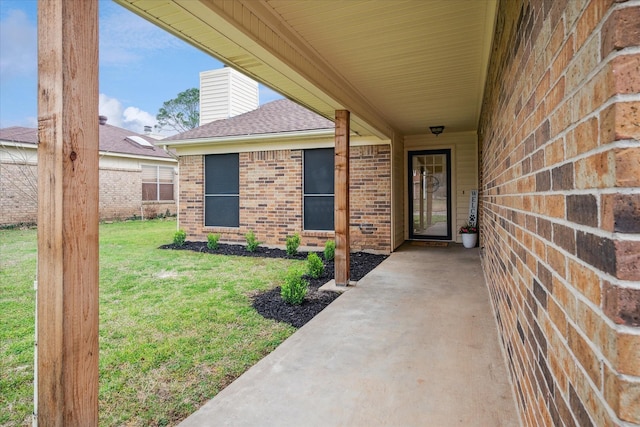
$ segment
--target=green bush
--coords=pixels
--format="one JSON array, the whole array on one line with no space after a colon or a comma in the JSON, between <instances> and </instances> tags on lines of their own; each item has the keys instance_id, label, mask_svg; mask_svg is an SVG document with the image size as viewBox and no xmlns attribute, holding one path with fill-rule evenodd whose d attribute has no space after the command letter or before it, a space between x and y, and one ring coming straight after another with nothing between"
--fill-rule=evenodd
<instances>
[{"instance_id":1,"label":"green bush","mask_svg":"<svg viewBox=\"0 0 640 427\"><path fill-rule=\"evenodd\" d=\"M174 245L179 246L179 247L183 246L186 240L186 233L184 230L180 229L174 233L173 240Z\"/></svg>"},{"instance_id":2,"label":"green bush","mask_svg":"<svg viewBox=\"0 0 640 427\"><path fill-rule=\"evenodd\" d=\"M293 305L297 305L301 304L308 290L308 282L301 277L300 273L294 270L290 270L285 278L285 282L281 287L281 296L286 303Z\"/></svg>"},{"instance_id":3,"label":"green bush","mask_svg":"<svg viewBox=\"0 0 640 427\"><path fill-rule=\"evenodd\" d=\"M325 245L324 254L324 258L326 261L330 261L334 259L335 255L335 249L336 245L334 240L328 240Z\"/></svg>"},{"instance_id":4,"label":"green bush","mask_svg":"<svg viewBox=\"0 0 640 427\"><path fill-rule=\"evenodd\" d=\"M312 252L308 254L307 261L307 273L312 279L317 279L323 275L324 269L324 265L322 261L316 253Z\"/></svg>"},{"instance_id":5,"label":"green bush","mask_svg":"<svg viewBox=\"0 0 640 427\"><path fill-rule=\"evenodd\" d=\"M208 234L207 239L207 246L210 250L214 250L218 249L218 242L220 238L220 234Z\"/></svg>"},{"instance_id":6,"label":"green bush","mask_svg":"<svg viewBox=\"0 0 640 427\"><path fill-rule=\"evenodd\" d=\"M292 236L287 236L286 239L286 253L290 256L296 255L298 251L298 248L301 242L301 239L298 233L297 233Z\"/></svg>"},{"instance_id":7,"label":"green bush","mask_svg":"<svg viewBox=\"0 0 640 427\"><path fill-rule=\"evenodd\" d=\"M257 239L253 230L250 230L245 236L247 245L246 246L247 251L252 252L253 252L257 249L260 244L260 243Z\"/></svg>"}]
</instances>

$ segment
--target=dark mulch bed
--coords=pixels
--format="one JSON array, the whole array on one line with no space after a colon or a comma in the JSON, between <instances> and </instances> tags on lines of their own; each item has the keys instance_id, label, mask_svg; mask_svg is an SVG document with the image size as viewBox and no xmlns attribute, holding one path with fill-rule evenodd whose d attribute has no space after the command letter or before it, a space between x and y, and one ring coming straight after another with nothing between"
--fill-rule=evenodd
<instances>
[{"instance_id":1,"label":"dark mulch bed","mask_svg":"<svg viewBox=\"0 0 640 427\"><path fill-rule=\"evenodd\" d=\"M263 317L287 323L298 328L305 324L337 298L340 294L336 292L324 291L318 291L319 287L323 285L334 277L334 261L325 261L325 270L323 276L318 279L305 278L309 281L309 290L302 304L297 306L286 304L280 296L280 286L265 292L258 293L253 296L253 306ZM295 259L303 260L307 258L308 252L300 252L294 256L288 256L284 250L258 247L255 252L248 252L243 245L220 244L218 249L210 251L205 242L195 242L187 241L183 246L179 247L173 244L164 245L159 248L164 249L189 250L214 254L256 257ZM383 261L388 256L370 254L362 252L351 253L350 260L350 278L354 281L358 281ZM322 259L322 253L318 252Z\"/></svg>"}]
</instances>

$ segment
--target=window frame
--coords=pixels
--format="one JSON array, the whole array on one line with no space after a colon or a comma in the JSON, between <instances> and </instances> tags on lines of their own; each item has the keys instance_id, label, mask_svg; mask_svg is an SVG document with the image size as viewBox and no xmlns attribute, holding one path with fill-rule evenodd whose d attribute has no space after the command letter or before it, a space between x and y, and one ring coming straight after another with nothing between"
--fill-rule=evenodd
<instances>
[{"instance_id":1,"label":"window frame","mask_svg":"<svg viewBox=\"0 0 640 427\"><path fill-rule=\"evenodd\" d=\"M175 202L175 168L172 166L157 165L149 164L141 164L141 198L142 202ZM145 184L151 184L155 185L155 197L151 199L149 198L145 198L145 188ZM171 199L165 199L161 198L162 193L161 186L167 186L171 185ZM171 177L171 183L166 182L162 182L160 171L162 169L166 169L170 171ZM151 168L155 169L154 176L154 180L145 180L145 176L144 169L146 168L151 169Z\"/></svg>"},{"instance_id":2,"label":"window frame","mask_svg":"<svg viewBox=\"0 0 640 427\"><path fill-rule=\"evenodd\" d=\"M308 232L335 232L335 149L331 147L329 148L324 148L304 149L302 157L302 220L303 231ZM315 192L309 190L307 184L308 180L307 173L307 155L313 152L319 153L321 151L326 152L330 151L331 167L329 168L329 180L331 183L330 187L331 193L323 192ZM307 199L331 199L330 222L330 227L313 227L306 225L312 220L306 216L309 212L307 205ZM314 182L315 186L322 187L322 183L318 184ZM318 222L316 219L314 222Z\"/></svg>"},{"instance_id":3,"label":"window frame","mask_svg":"<svg viewBox=\"0 0 640 427\"><path fill-rule=\"evenodd\" d=\"M204 195L203 206L203 222L205 227L218 228L240 228L240 159L239 153L226 153L224 154L209 154L203 156L203 191ZM232 181L231 191L224 188L220 189L220 185L229 184L229 181L225 182L216 182L214 173L209 174L207 170L209 166L206 164L215 162L210 162L206 159L214 159L215 157L220 161L220 165L229 166L231 158L234 158L234 170L237 174ZM216 199L234 198L236 203L231 206L233 218L217 216L209 216L206 212L210 209L209 204ZM207 192L212 187L217 187L218 191L212 192ZM214 179L214 182L209 182L209 179ZM223 206L228 210L229 206ZM221 220L223 221L215 221L215 219Z\"/></svg>"}]
</instances>

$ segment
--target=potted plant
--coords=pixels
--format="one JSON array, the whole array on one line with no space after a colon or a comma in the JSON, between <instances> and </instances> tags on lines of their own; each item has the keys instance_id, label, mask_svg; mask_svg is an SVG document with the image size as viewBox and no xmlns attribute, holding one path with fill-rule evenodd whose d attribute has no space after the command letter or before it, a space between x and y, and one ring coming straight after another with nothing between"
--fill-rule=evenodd
<instances>
[{"instance_id":1,"label":"potted plant","mask_svg":"<svg viewBox=\"0 0 640 427\"><path fill-rule=\"evenodd\" d=\"M478 230L477 226L469 223L468 223L459 228L459 232L461 235L464 248L472 248L476 246L477 240Z\"/></svg>"}]
</instances>

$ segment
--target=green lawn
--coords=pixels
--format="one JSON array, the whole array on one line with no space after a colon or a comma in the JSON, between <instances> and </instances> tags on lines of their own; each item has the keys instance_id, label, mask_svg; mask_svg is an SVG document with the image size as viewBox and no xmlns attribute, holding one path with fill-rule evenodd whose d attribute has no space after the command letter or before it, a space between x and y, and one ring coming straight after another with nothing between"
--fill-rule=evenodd
<instances>
[{"instance_id":1,"label":"green lawn","mask_svg":"<svg viewBox=\"0 0 640 427\"><path fill-rule=\"evenodd\" d=\"M187 251L158 250L159 245L171 242L176 227L174 219L103 224L100 229L100 425L173 425L187 416L294 332L292 327L263 318L251 308L249 293L279 285L289 267L297 261L254 258L215 256ZM36 229L24 230L0 230L0 426L30 424L33 396L34 282L36 266Z\"/></svg>"}]
</instances>

